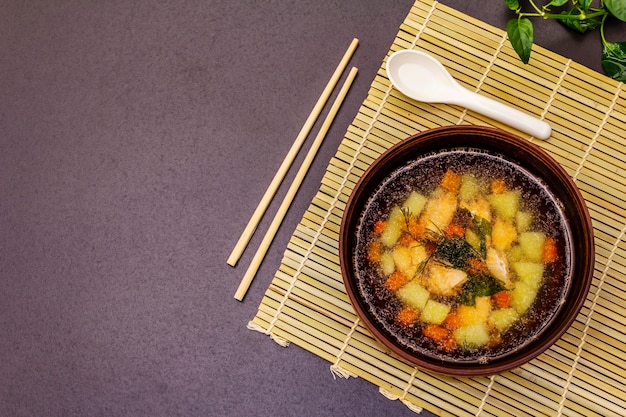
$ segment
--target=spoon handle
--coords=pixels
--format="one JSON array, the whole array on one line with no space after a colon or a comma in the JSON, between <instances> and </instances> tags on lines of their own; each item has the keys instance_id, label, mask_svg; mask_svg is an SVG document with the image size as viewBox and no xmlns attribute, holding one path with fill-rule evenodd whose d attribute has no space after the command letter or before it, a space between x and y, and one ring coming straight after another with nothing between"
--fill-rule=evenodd
<instances>
[{"instance_id":1,"label":"spoon handle","mask_svg":"<svg viewBox=\"0 0 626 417\"><path fill-rule=\"evenodd\" d=\"M484 96L466 89L462 88L465 92L459 96L455 103L474 111L506 124L539 139L545 140L549 138L551 134L551 128L549 124L535 117L493 99Z\"/></svg>"}]
</instances>

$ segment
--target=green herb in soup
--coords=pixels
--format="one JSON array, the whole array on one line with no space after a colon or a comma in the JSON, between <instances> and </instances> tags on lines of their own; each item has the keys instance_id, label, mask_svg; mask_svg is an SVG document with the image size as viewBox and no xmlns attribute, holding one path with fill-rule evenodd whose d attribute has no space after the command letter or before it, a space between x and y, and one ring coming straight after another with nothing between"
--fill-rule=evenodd
<instances>
[{"instance_id":1,"label":"green herb in soup","mask_svg":"<svg viewBox=\"0 0 626 417\"><path fill-rule=\"evenodd\" d=\"M522 198L522 190L509 185L504 178L483 176L473 173L458 173L448 168L437 187L426 195L413 189L402 202L391 207L390 211L373 222L372 238L367 249L367 259L374 264L384 280L384 289L394 296L400 307L395 310L394 322L403 327L419 328L422 336L433 342L442 352L466 352L481 348L492 348L500 344L507 329L524 319L525 315L534 303L549 268L561 260L556 239L540 227L533 211L528 208Z\"/></svg>"}]
</instances>

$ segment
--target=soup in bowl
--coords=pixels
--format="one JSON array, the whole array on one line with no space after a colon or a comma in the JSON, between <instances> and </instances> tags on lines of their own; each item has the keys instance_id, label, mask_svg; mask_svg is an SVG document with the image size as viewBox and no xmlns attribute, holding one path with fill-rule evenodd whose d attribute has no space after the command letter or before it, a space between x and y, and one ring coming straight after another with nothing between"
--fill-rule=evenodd
<instances>
[{"instance_id":1,"label":"soup in bowl","mask_svg":"<svg viewBox=\"0 0 626 417\"><path fill-rule=\"evenodd\" d=\"M358 182L346 206L340 232L340 261L346 288L357 313L376 337L396 354L425 369L452 375L487 375L511 369L537 356L555 342L567 329L582 307L592 279L594 255L593 236L590 218L582 196L569 176L557 162L536 145L501 130L472 126L452 126L426 131L405 140L390 149L374 162Z\"/></svg>"}]
</instances>

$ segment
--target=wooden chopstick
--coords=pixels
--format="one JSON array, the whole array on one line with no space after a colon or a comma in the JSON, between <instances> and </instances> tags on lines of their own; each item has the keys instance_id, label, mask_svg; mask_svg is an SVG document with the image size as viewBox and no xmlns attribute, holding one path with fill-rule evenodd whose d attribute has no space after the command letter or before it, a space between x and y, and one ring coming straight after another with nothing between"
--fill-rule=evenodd
<instances>
[{"instance_id":1,"label":"wooden chopstick","mask_svg":"<svg viewBox=\"0 0 626 417\"><path fill-rule=\"evenodd\" d=\"M318 100L275 175L232 251L227 261L228 265L235 266L245 249L284 178L296 157L305 140L323 109L358 45L358 39L354 38Z\"/></svg>"},{"instance_id":2,"label":"wooden chopstick","mask_svg":"<svg viewBox=\"0 0 626 417\"><path fill-rule=\"evenodd\" d=\"M328 114L318 134L315 139L293 181L264 237L247 270L234 296L237 300L241 301L245 295L277 232L297 192L315 157L317 152L323 141L357 74L358 69L354 66L349 73Z\"/></svg>"}]
</instances>

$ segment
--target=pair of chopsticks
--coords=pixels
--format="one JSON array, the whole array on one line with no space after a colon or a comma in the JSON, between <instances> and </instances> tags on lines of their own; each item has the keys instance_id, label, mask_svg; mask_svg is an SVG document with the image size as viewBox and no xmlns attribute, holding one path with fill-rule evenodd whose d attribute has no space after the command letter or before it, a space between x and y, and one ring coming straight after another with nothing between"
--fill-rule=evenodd
<instances>
[{"instance_id":1,"label":"pair of chopsticks","mask_svg":"<svg viewBox=\"0 0 626 417\"><path fill-rule=\"evenodd\" d=\"M354 38L321 95L271 182L252 216L227 260L228 265L235 266L239 260L290 167L293 163L300 149L326 104L358 45L358 39ZM353 67L347 77L306 156L252 260L250 265L245 273L235 294L235 299L241 301L245 295L265 256L285 216L317 153L357 74L357 68Z\"/></svg>"}]
</instances>

